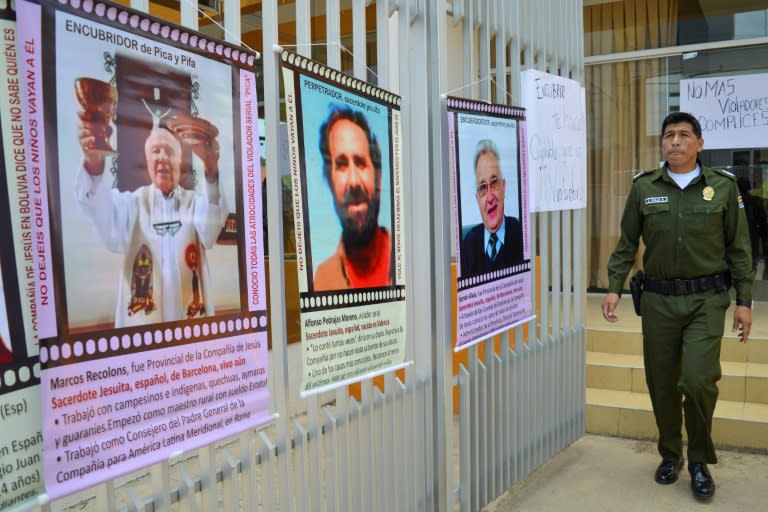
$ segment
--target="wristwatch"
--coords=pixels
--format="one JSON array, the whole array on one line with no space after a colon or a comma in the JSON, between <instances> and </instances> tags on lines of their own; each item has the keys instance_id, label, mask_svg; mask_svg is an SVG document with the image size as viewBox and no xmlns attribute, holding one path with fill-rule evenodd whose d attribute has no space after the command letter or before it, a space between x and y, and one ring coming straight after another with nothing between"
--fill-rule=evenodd
<instances>
[{"instance_id":1,"label":"wristwatch","mask_svg":"<svg viewBox=\"0 0 768 512\"><path fill-rule=\"evenodd\" d=\"M752 300L748 300L736 299L736 305L739 306L744 306L750 308L752 307Z\"/></svg>"}]
</instances>

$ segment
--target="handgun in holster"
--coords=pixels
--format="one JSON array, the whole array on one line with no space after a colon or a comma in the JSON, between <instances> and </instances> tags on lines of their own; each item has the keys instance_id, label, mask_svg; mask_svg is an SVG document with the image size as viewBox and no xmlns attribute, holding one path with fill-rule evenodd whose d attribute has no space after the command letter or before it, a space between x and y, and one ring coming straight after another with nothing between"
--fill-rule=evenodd
<instances>
[{"instance_id":1,"label":"handgun in holster","mask_svg":"<svg viewBox=\"0 0 768 512\"><path fill-rule=\"evenodd\" d=\"M629 282L631 294L635 312L639 316L641 316L640 303L641 305L641 298L643 291L643 285L645 278L644 274L642 270L638 270L635 275L631 277Z\"/></svg>"}]
</instances>

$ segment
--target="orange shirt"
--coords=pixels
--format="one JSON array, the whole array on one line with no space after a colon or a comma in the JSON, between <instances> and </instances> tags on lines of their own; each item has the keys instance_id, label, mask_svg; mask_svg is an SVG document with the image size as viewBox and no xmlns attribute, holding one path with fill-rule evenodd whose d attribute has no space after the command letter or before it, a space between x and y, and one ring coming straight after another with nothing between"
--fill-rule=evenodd
<instances>
[{"instance_id":1,"label":"orange shirt","mask_svg":"<svg viewBox=\"0 0 768 512\"><path fill-rule=\"evenodd\" d=\"M362 288L388 286L392 283L391 276L391 236L385 228L379 228L371 244L371 253L375 261L369 261L365 268L357 268L345 252L343 243L339 242L336 252L329 258L318 266L314 278L314 290L319 291L356 288Z\"/></svg>"}]
</instances>

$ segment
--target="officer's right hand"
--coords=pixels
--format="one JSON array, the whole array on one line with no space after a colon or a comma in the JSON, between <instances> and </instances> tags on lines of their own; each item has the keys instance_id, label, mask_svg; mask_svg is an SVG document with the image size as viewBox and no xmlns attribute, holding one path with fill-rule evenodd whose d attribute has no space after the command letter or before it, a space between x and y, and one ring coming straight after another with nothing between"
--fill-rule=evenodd
<instances>
[{"instance_id":1,"label":"officer's right hand","mask_svg":"<svg viewBox=\"0 0 768 512\"><path fill-rule=\"evenodd\" d=\"M615 310L617 306L620 299L619 295L615 293L608 293L605 298L602 305L602 312L603 316L607 321L612 322L616 322L620 319L615 315Z\"/></svg>"}]
</instances>

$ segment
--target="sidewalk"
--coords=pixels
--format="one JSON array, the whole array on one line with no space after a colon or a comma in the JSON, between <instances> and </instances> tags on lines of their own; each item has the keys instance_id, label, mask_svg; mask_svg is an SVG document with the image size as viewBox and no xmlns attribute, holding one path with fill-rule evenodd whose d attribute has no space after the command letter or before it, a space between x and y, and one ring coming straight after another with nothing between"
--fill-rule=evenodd
<instances>
[{"instance_id":1,"label":"sidewalk","mask_svg":"<svg viewBox=\"0 0 768 512\"><path fill-rule=\"evenodd\" d=\"M598 512L618 510L622 512L647 511L662 512L698 510L704 505L708 511L752 511L765 509L768 499L768 455L744 452L718 450L719 464L709 466L717 486L715 496L708 502L700 502L694 499L690 490L690 478L685 467L675 485L663 486L654 482L653 474L660 461L654 441L642 441L599 436L587 434L485 507L483 512L538 511Z\"/></svg>"}]
</instances>

